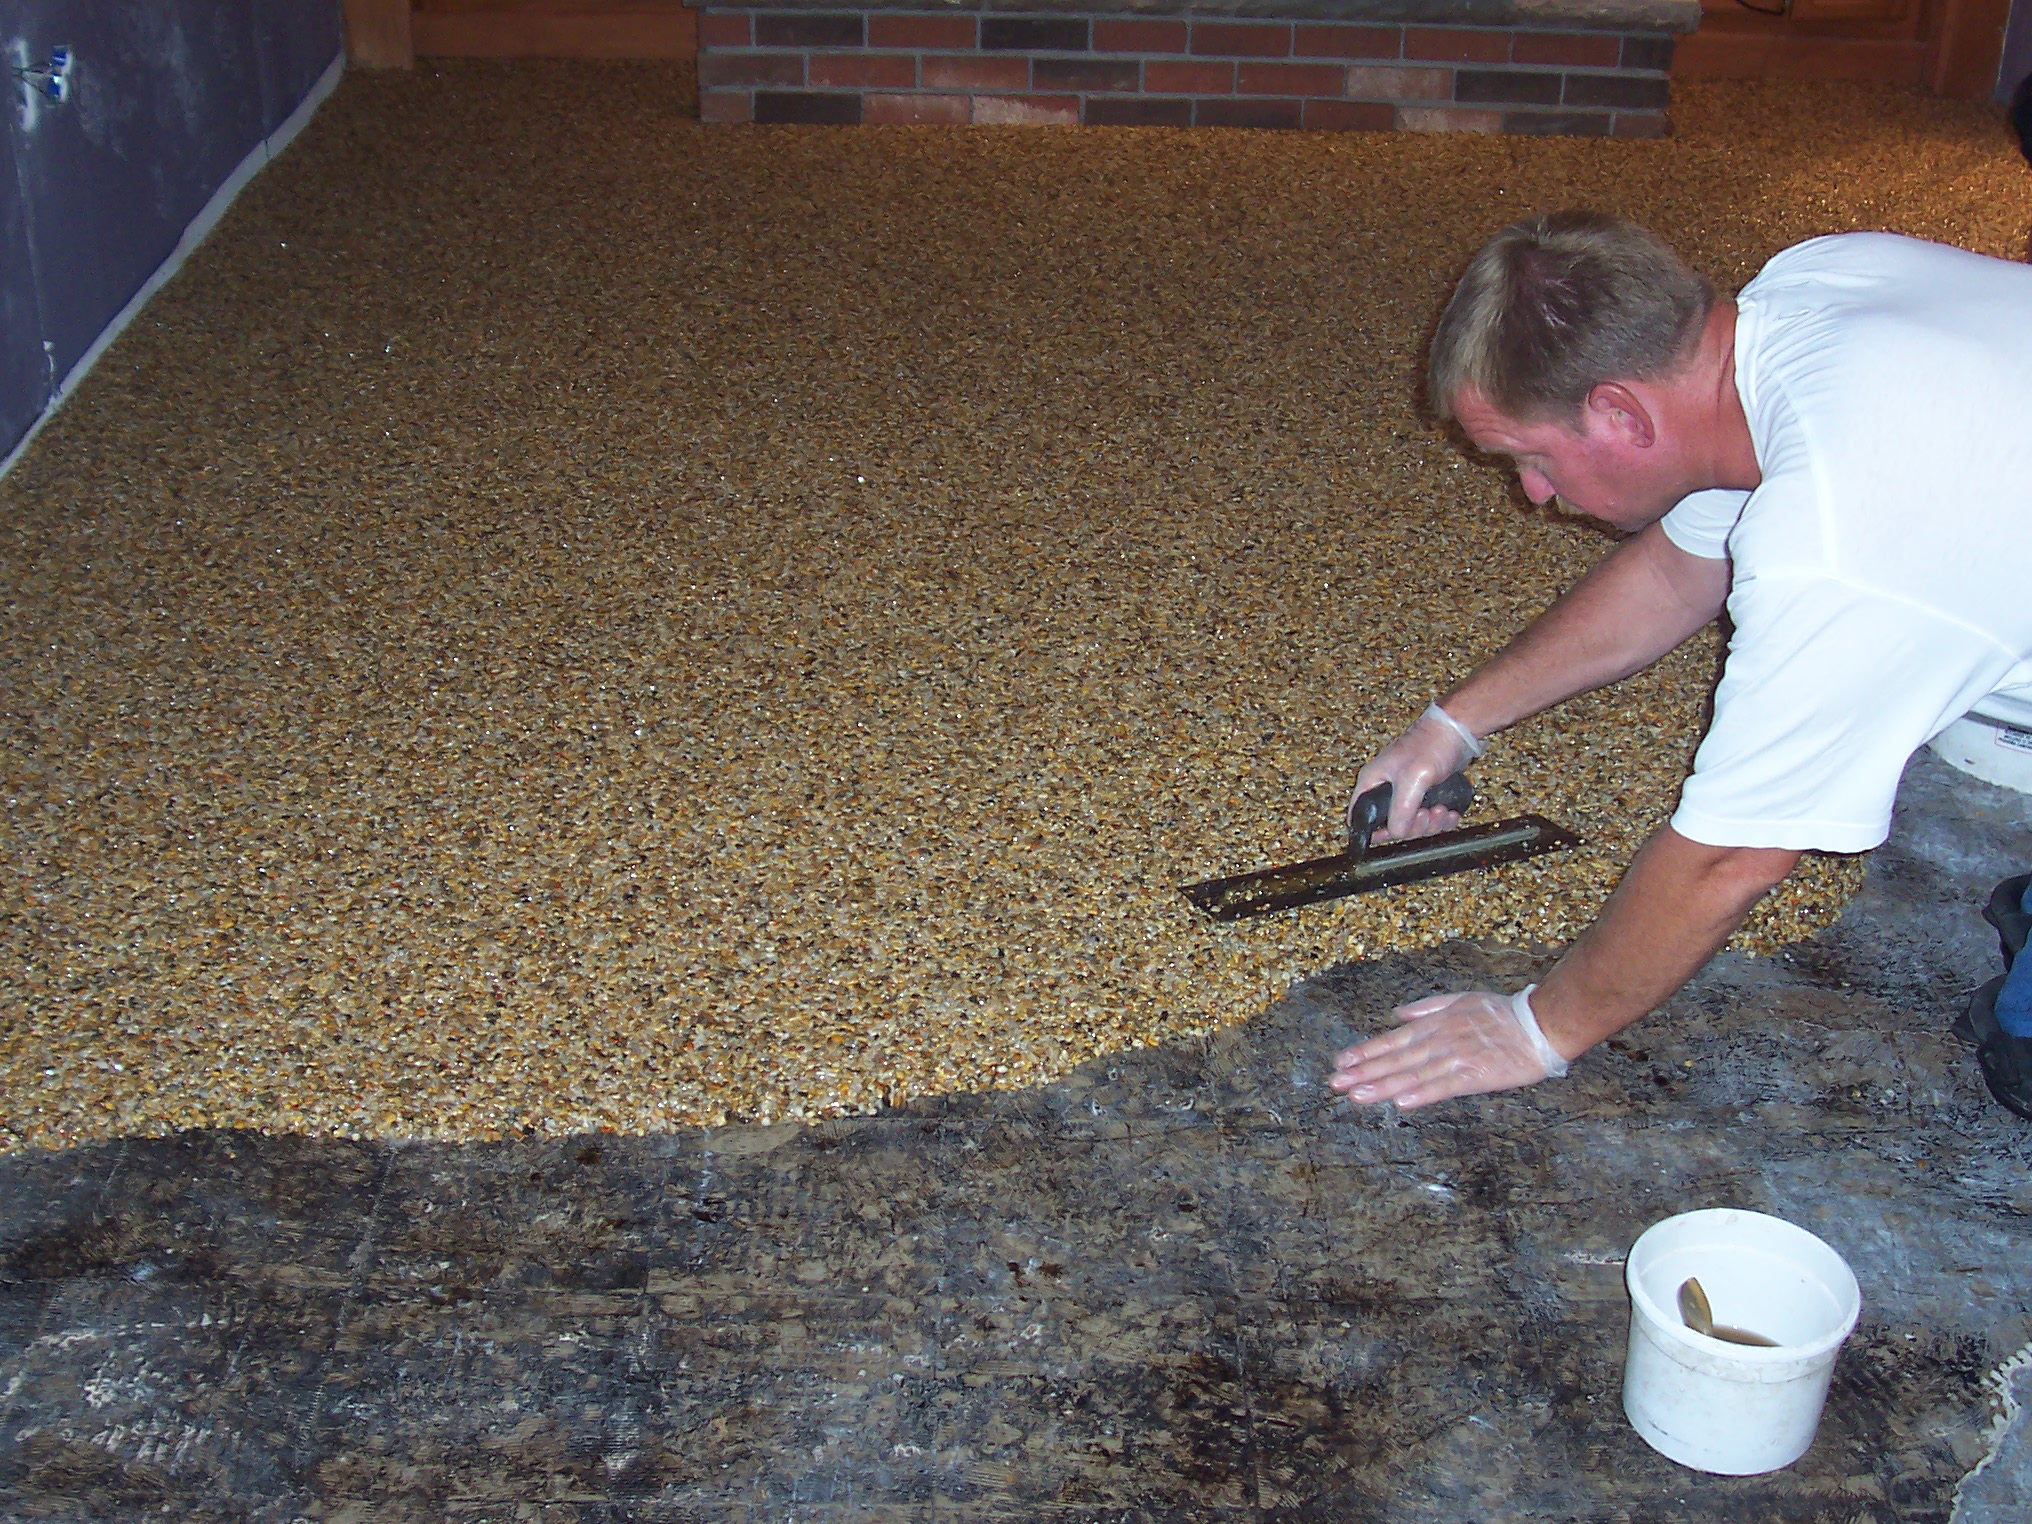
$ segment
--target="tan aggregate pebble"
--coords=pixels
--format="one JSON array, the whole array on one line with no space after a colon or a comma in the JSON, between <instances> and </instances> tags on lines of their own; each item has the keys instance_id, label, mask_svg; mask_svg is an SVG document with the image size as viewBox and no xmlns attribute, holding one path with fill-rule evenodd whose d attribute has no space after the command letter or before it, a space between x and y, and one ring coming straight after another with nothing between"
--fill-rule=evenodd
<instances>
[{"instance_id":1,"label":"tan aggregate pebble","mask_svg":"<svg viewBox=\"0 0 2032 1524\"><path fill-rule=\"evenodd\" d=\"M126 335L0 491L6 966L0 1105L12 1147L206 1125L445 1138L823 1116L949 1088L1031 1084L1097 1054L1247 1019L1291 981L1343 959L1465 935L1557 944L1586 922L1638 842L1671 811L1719 656L1713 640L1500 739L1478 771L1488 818L1532 808L1582 833L1585 852L1227 927L1198 920L1179 884L1326 850L1359 761L1607 548L1598 531L1526 511L1506 478L1419 419L1416 357L1451 273L1492 227L1532 207L1589 202L1647 220L1728 285L1801 236L1883 226L2022 257L2032 186L1995 110L1857 87L1677 87L1679 137L1663 143L1239 132L704 129L688 119L688 76L663 66L473 65L353 78ZM1828 921L1859 880L1858 863L1821 859L1801 868L1742 938L1765 949Z\"/></svg>"}]
</instances>

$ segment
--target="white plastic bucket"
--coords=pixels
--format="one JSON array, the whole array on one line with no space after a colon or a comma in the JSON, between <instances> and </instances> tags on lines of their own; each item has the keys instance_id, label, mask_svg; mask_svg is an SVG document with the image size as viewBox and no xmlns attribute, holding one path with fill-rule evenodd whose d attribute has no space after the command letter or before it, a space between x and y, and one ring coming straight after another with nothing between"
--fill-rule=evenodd
<instances>
[{"instance_id":1,"label":"white plastic bucket","mask_svg":"<svg viewBox=\"0 0 2032 1524\"><path fill-rule=\"evenodd\" d=\"M2032 794L2032 730L1991 717L1973 713L1954 722L1931 741L1931 749L1958 770L1993 784Z\"/></svg>"},{"instance_id":2,"label":"white plastic bucket","mask_svg":"<svg viewBox=\"0 0 2032 1524\"><path fill-rule=\"evenodd\" d=\"M1657 1451L1690 1468L1724 1475L1750 1475L1783 1468L1804 1454L1814 1438L1840 1346L1857 1322L1861 1303L1856 1279L1840 1255L1813 1234L1775 1217L1742 1209L1708 1209L1675 1216L1651 1226L1633 1245L1625 1266L1632 1313L1624 1382L1624 1411L1637 1432ZM1717 1325L1731 1325L1777 1340L1777 1347L1751 1347L1698 1334L1686 1325L1678 1307L1678 1288L1690 1277L1698 1277Z\"/></svg>"}]
</instances>

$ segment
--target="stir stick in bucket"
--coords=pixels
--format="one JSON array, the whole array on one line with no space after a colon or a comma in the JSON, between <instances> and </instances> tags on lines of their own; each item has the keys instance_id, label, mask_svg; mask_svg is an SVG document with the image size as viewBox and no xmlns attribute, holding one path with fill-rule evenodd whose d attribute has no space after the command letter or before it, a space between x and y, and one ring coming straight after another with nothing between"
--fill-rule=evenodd
<instances>
[{"instance_id":1,"label":"stir stick in bucket","mask_svg":"<svg viewBox=\"0 0 2032 1524\"><path fill-rule=\"evenodd\" d=\"M1689 1277L1680 1287L1678 1293L1679 1309L1686 1325L1698 1333L1726 1342L1755 1347L1778 1347L1777 1341L1755 1333L1726 1325L1715 1325L1707 1298L1697 1278Z\"/></svg>"}]
</instances>

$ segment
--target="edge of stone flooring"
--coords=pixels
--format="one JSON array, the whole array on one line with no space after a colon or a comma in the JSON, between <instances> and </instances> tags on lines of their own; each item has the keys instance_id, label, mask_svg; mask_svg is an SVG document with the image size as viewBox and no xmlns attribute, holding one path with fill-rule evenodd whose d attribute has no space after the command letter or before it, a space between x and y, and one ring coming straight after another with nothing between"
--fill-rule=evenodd
<instances>
[{"instance_id":1,"label":"edge of stone flooring","mask_svg":"<svg viewBox=\"0 0 2032 1524\"><path fill-rule=\"evenodd\" d=\"M1308 1414L1346 1400L1418 1432L1377 1453L1366 1423L1327 1422L1324 1452L1278 1452L1318 1496L1296 1515L1431 1524L1600 1515L1613 1504L1698 1520L2007 1519L2028 1465L2027 1372L1997 1358L2032 1341L2032 1270L2015 1251L2032 1204L2032 1133L1992 1104L1945 1026L1958 991L1996 955L1974 907L2032 841L2021 805L1919 760L1869 884L1839 924L1785 958L1722 958L1657 1017L1594 1054L1565 1082L1414 1115L1351 1111L1322 1089L1330 1052L1399 1001L1441 986L1528 978L1540 953L1464 943L1326 970L1250 1021L1207 1038L1097 1060L1050 1087L924 1099L880 1116L624 1139L546 1139L487 1145L341 1144L211 1133L0 1160L6 1420L44 1459L0 1463L10 1494L58 1472L118 1486L279 1488L260 1519L398 1494L407 1445L437 1478L573 1476L580 1491L658 1483L687 1517L725 1517L735 1495L673 1441L648 1462L643 1440L738 1410L754 1488L781 1512L856 1480L980 1502L1051 1506L1061 1478L1092 1488L1068 1519L1281 1518L1276 1494L1237 1471L1262 1452L1251 1403L1287 1399ZM1695 1478L1646 1453L1612 1402L1624 1325L1620 1256L1646 1221L1706 1203L1761 1206L1843 1239L1869 1303L1842 1365L1822 1445L1799 1470L1767 1479ZM858 1363L906 1399L886 1431L829 1455ZM522 1411L495 1416L476 1353L482 1344L518 1361ZM1010 1419L1051 1440L1039 1454L994 1444ZM1209 1464L1245 1493L1225 1503L1191 1479ZM898 1236L929 1229L939 1249L893 1262ZM552 1426L519 1450L504 1447L540 1411ZM1139 1433L1149 1442L1141 1472L1114 1458ZM688 1350L698 1376L651 1380ZM271 1434L259 1393L290 1416Z\"/></svg>"}]
</instances>

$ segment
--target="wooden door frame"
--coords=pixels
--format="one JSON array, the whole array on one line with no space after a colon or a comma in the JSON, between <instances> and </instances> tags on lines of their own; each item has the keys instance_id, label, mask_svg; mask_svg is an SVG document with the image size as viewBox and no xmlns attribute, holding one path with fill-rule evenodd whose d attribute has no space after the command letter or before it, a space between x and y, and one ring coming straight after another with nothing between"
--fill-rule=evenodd
<instances>
[{"instance_id":1,"label":"wooden door frame","mask_svg":"<svg viewBox=\"0 0 2032 1524\"><path fill-rule=\"evenodd\" d=\"M2001 61L2010 0L1923 0L1903 20L1804 20L1788 15L1751 15L1750 10L1710 0L1701 28L1678 44L1673 72L1681 78L1746 78L1881 81L1917 86L1952 98L1991 99Z\"/></svg>"},{"instance_id":2,"label":"wooden door frame","mask_svg":"<svg viewBox=\"0 0 2032 1524\"><path fill-rule=\"evenodd\" d=\"M356 67L407 69L413 67L414 53L411 32L411 0L343 0L347 55L349 63Z\"/></svg>"},{"instance_id":3,"label":"wooden door frame","mask_svg":"<svg viewBox=\"0 0 2032 1524\"><path fill-rule=\"evenodd\" d=\"M1988 100L1993 98L2001 65L2005 30L2009 20L2010 0L1936 0L1935 21L1929 40L1925 83L1936 93L1954 98Z\"/></svg>"}]
</instances>

